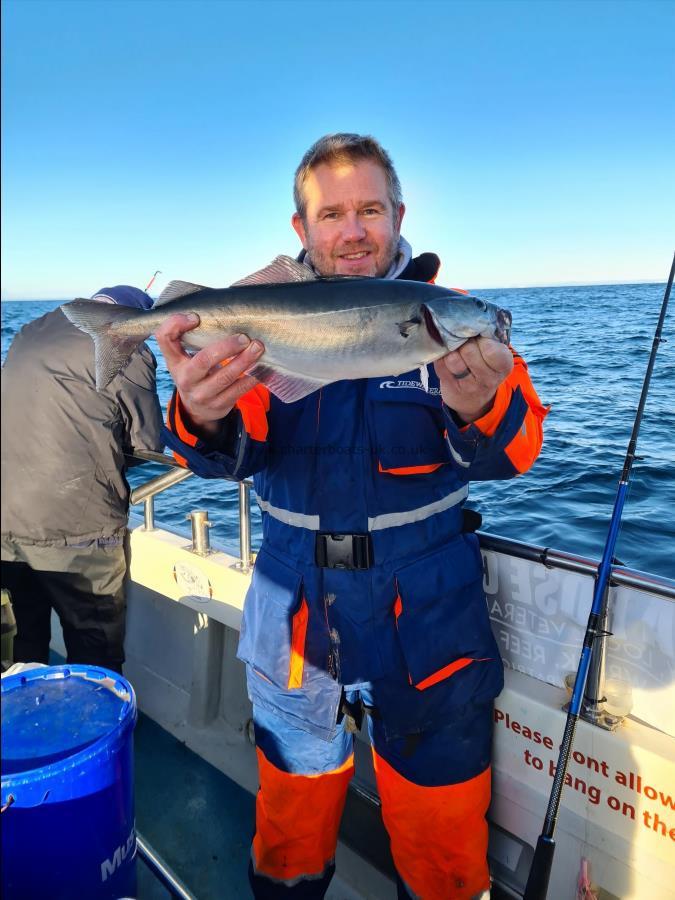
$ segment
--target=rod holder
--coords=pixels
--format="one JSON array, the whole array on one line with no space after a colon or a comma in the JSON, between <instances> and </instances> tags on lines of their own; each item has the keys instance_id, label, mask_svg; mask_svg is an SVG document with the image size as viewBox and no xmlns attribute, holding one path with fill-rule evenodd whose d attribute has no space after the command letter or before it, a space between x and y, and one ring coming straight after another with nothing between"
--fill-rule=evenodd
<instances>
[{"instance_id":1,"label":"rod holder","mask_svg":"<svg viewBox=\"0 0 675 900\"><path fill-rule=\"evenodd\" d=\"M586 721L607 730L615 730L618 724L605 714L604 705L606 701L605 690L605 676L606 648L608 616L605 606L598 627L598 632L593 644L590 666L580 712L580 717Z\"/></svg>"},{"instance_id":2,"label":"rod holder","mask_svg":"<svg viewBox=\"0 0 675 900\"><path fill-rule=\"evenodd\" d=\"M192 552L201 556L206 556L211 554L209 528L214 524L208 520L208 511L204 510L194 510L186 516L186 519L191 521L192 535Z\"/></svg>"}]
</instances>

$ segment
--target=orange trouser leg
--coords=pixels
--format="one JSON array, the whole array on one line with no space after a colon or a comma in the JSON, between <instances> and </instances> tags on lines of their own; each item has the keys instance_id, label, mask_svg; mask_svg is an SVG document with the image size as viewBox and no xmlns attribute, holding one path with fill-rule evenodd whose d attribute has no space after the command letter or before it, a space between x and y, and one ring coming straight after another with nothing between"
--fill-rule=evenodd
<instances>
[{"instance_id":1,"label":"orange trouser leg","mask_svg":"<svg viewBox=\"0 0 675 900\"><path fill-rule=\"evenodd\" d=\"M305 775L283 771L271 763L258 747L260 786L256 802L256 830L252 849L254 872L280 884L292 885L301 880L320 878L333 863L339 828L349 782L354 770L353 754L336 769L317 774Z\"/></svg>"},{"instance_id":2,"label":"orange trouser leg","mask_svg":"<svg viewBox=\"0 0 675 900\"><path fill-rule=\"evenodd\" d=\"M391 840L392 853L397 870L412 897L424 900L468 900L489 888L490 882L487 860L488 828L485 816L490 802L490 768L463 782L439 786L421 786L413 783L400 774L374 750L373 754L378 787L382 803L383 819Z\"/></svg>"}]
</instances>

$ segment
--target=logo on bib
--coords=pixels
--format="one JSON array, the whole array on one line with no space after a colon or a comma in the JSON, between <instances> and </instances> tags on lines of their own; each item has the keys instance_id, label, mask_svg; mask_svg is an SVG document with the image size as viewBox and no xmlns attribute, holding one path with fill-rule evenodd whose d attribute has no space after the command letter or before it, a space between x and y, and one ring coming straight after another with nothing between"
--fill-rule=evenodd
<instances>
[{"instance_id":1,"label":"logo on bib","mask_svg":"<svg viewBox=\"0 0 675 900\"><path fill-rule=\"evenodd\" d=\"M405 380L406 381L396 380L387 380L380 383L380 389L415 389L423 391L431 395L440 395L441 391L440 388L430 386L426 392L425 389L421 381Z\"/></svg>"}]
</instances>

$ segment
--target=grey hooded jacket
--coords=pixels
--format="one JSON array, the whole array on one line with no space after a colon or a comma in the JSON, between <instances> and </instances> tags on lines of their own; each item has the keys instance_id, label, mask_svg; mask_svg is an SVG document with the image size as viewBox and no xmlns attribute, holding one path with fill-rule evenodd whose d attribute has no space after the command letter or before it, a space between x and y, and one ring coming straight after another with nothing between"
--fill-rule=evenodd
<instances>
[{"instance_id":1,"label":"grey hooded jacket","mask_svg":"<svg viewBox=\"0 0 675 900\"><path fill-rule=\"evenodd\" d=\"M129 489L124 473L124 453L140 449L161 450L162 415L155 388L156 359L145 345L133 357L126 370L115 378L103 392L95 391L94 346L91 337L74 327L58 308L23 327L11 344L2 373L2 502L1 507L2 559L13 559L12 543L57 547L123 536L127 520Z\"/></svg>"}]
</instances>

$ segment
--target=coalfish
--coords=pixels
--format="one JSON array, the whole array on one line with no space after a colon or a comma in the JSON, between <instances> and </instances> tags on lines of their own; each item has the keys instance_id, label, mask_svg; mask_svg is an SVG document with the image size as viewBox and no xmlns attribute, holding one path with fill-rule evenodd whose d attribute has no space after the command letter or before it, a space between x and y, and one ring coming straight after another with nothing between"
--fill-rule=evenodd
<instances>
[{"instance_id":1,"label":"coalfish","mask_svg":"<svg viewBox=\"0 0 675 900\"><path fill-rule=\"evenodd\" d=\"M149 311L79 299L60 307L69 320L95 340L96 387L101 390L125 367L135 349L175 313L197 313L201 323L182 336L185 347L198 350L225 336L242 333L265 344L265 353L249 372L285 403L293 402L337 380L395 376L435 361L474 336L483 335L508 344L512 314L480 299L455 291L423 282L352 277L317 278L308 268L290 257L279 256L268 266L227 288L215 289L180 281L171 282Z\"/></svg>"}]
</instances>

